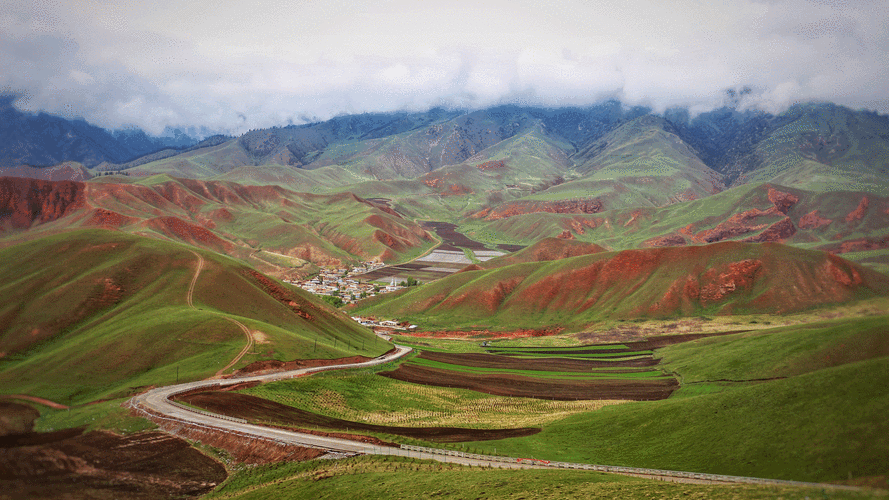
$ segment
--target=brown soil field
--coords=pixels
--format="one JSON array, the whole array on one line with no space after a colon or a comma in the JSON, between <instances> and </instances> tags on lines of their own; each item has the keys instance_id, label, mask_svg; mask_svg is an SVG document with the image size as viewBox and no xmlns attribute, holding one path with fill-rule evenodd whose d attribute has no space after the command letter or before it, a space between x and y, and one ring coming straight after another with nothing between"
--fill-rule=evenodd
<instances>
[{"instance_id":1,"label":"brown soil field","mask_svg":"<svg viewBox=\"0 0 889 500\"><path fill-rule=\"evenodd\" d=\"M409 364L402 364L395 371L378 373L397 380L434 386L462 388L495 395L525 397L556 400L590 400L599 399L622 400L653 400L666 399L678 386L678 382L672 378L642 380L618 380L614 379L592 380L571 380L541 379L517 375L501 374L477 374L425 367Z\"/></svg>"},{"instance_id":2,"label":"brown soil field","mask_svg":"<svg viewBox=\"0 0 889 500\"><path fill-rule=\"evenodd\" d=\"M401 277L410 276L416 278L422 278L421 281L429 281L442 278L450 275L460 270L463 266L456 266L445 263L424 263L415 262L394 266L389 266L372 271L358 276L360 279L368 281L378 281L385 280L392 277ZM448 272L439 270L440 268L453 268L453 272Z\"/></svg>"},{"instance_id":3,"label":"brown soil field","mask_svg":"<svg viewBox=\"0 0 889 500\"><path fill-rule=\"evenodd\" d=\"M227 472L222 464L191 447L185 440L159 432L146 432L129 436L122 436L102 431L83 433L78 428L51 433L32 433L1 438L0 444L0 498L61 498L130 499L185 498L203 496L227 478Z\"/></svg>"},{"instance_id":4,"label":"brown soil field","mask_svg":"<svg viewBox=\"0 0 889 500\"><path fill-rule=\"evenodd\" d=\"M485 246L481 243L470 239L463 234L456 231L457 226L451 223L432 221L425 221L420 224L422 228L428 231L435 231L443 243L437 248L441 250L452 250L457 251L461 248L465 248L473 250L486 250Z\"/></svg>"},{"instance_id":5,"label":"brown soil field","mask_svg":"<svg viewBox=\"0 0 889 500\"><path fill-rule=\"evenodd\" d=\"M264 360L256 361L242 368L231 376L239 376L247 374L255 374L282 371L287 371L305 368L343 364L359 363L369 361L374 358L360 356L353 356L349 357L332 359L301 359L285 362L277 360ZM387 352L392 352L394 348Z\"/></svg>"},{"instance_id":6,"label":"brown soil field","mask_svg":"<svg viewBox=\"0 0 889 500\"><path fill-rule=\"evenodd\" d=\"M532 359L512 357L508 355L504 355L469 353L445 353L424 351L419 357L425 359L446 363L474 367L544 371L577 372L588 372L595 368L639 367L641 371L648 371L648 367L657 365L660 361L649 357L615 361L582 360L578 359L554 358L542 358Z\"/></svg>"},{"instance_id":7,"label":"brown soil field","mask_svg":"<svg viewBox=\"0 0 889 500\"><path fill-rule=\"evenodd\" d=\"M532 337L538 337L556 335L564 331L564 328L552 328L550 329L522 329L506 331L492 331L487 329L479 330L450 330L411 332L402 332L399 334L408 337L431 338L474 339L474 338L499 339L510 339Z\"/></svg>"},{"instance_id":8,"label":"brown soil field","mask_svg":"<svg viewBox=\"0 0 889 500\"><path fill-rule=\"evenodd\" d=\"M180 400L216 413L258 422L268 422L289 427L305 426L350 431L378 432L438 442L455 442L491 440L526 436L538 433L541 429L533 428L505 429L470 429L450 427L439 427L417 428L375 425L348 421L320 415L250 395L229 392L209 391L182 396Z\"/></svg>"}]
</instances>

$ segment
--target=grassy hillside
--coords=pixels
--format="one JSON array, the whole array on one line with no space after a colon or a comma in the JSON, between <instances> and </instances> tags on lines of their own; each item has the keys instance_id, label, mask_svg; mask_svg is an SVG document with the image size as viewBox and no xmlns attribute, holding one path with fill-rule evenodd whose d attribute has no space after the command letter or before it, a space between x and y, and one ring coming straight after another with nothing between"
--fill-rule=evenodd
<instances>
[{"instance_id":1,"label":"grassy hillside","mask_svg":"<svg viewBox=\"0 0 889 500\"><path fill-rule=\"evenodd\" d=\"M866 191L882 196L889 196L889 182L886 177L886 166L889 161L889 120L874 113L855 112L843 107L828 103L816 105L797 105L776 117L773 131L756 144L755 148L747 158L743 158L738 162L754 164L756 168L743 174L736 182L769 182L822 192L839 190L852 191Z\"/></svg>"},{"instance_id":2,"label":"grassy hillside","mask_svg":"<svg viewBox=\"0 0 889 500\"><path fill-rule=\"evenodd\" d=\"M478 327L517 328L564 327L577 329L598 320L610 318L667 317L707 314L785 313L861 299L889 293L889 278L823 252L806 251L778 244L743 244L730 242L711 245L607 252L537 263L514 264L489 270L465 271L392 297L377 298L359 306L360 313L408 320L430 329Z\"/></svg>"},{"instance_id":3,"label":"grassy hillside","mask_svg":"<svg viewBox=\"0 0 889 500\"><path fill-rule=\"evenodd\" d=\"M889 428L884 417L889 408L889 398L882 389L889 380L889 352L887 348L887 316L881 316L705 339L661 349L663 364L681 377L684 386L669 400L609 406L592 413L575 415L548 426L539 435L497 442L497 450L503 453L532 453L539 458L639 466L814 481L837 481L886 475ZM479 443L479 449L492 450L492 446Z\"/></svg>"},{"instance_id":4,"label":"grassy hillside","mask_svg":"<svg viewBox=\"0 0 889 500\"><path fill-rule=\"evenodd\" d=\"M495 499L520 498L534 500L565 498L683 499L694 498L745 500L782 498L788 500L801 500L809 498L868 498L869 492L826 491L816 488L800 488L765 486L676 484L646 479L581 471L535 470L503 470L467 467L393 457L358 457L345 460L279 464L243 469L206 498L257 500L287 497L302 498L336 498L405 499L438 497L460 499L490 498Z\"/></svg>"},{"instance_id":5,"label":"grassy hillside","mask_svg":"<svg viewBox=\"0 0 889 500\"><path fill-rule=\"evenodd\" d=\"M186 246L110 231L87 229L48 237L0 250L0 260L5 263L0 272L0 324L4 325L0 342L0 385L5 393L26 393L68 404L78 404L101 398L124 395L138 387L171 383L210 376L227 365L247 343L244 332L226 318L243 322L250 330L256 346L234 368L259 359L334 358L359 354L375 356L389 349L384 343L377 343L372 333L300 290L269 279L228 258L199 250L205 264L195 283L192 308L186 303L187 294L199 261L197 254Z\"/></svg>"},{"instance_id":6,"label":"grassy hillside","mask_svg":"<svg viewBox=\"0 0 889 500\"><path fill-rule=\"evenodd\" d=\"M660 208L642 208L603 211L592 215L545 213L518 215L491 221L465 220L461 222L461 230L472 238L489 244L508 243L528 245L543 237L565 236L615 249L696 244L726 240L779 241L803 248L818 248L841 254L864 251L883 250L889 247L889 242L884 241L889 232L889 199L866 192L840 191L820 193L771 184L747 184L701 199L679 203ZM889 261L879 254L853 255L848 257L873 265L879 270L886 269Z\"/></svg>"}]
</instances>

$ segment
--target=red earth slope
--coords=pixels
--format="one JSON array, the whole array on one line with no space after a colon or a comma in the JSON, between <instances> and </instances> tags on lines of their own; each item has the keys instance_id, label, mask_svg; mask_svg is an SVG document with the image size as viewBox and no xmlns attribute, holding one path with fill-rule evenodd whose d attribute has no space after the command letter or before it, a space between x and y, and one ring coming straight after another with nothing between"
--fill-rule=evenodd
<instances>
[{"instance_id":1,"label":"red earth slope","mask_svg":"<svg viewBox=\"0 0 889 500\"><path fill-rule=\"evenodd\" d=\"M48 181L19 178L0 178L0 235L15 230L37 229L52 232L78 227L99 227L155 236L186 243L243 258L253 254L261 241L263 250L321 265L340 265L349 260L390 260L414 248L430 244L432 240L428 233L412 221L406 220L393 210L348 193L327 196L299 193L275 186L246 186L233 183L179 179L152 185L99 183L91 184L69 181ZM376 228L370 234L356 229L363 224Z\"/></svg>"},{"instance_id":2,"label":"red earth slope","mask_svg":"<svg viewBox=\"0 0 889 500\"><path fill-rule=\"evenodd\" d=\"M455 318L467 324L482 326L504 324L520 326L517 321L529 322L523 326L578 325L606 318L669 317L694 314L789 313L824 305L889 294L889 278L826 252L802 250L775 243L755 244L725 242L712 245L631 250L586 255L547 262L519 264L494 269L464 272L375 305L371 311L420 321L423 316Z\"/></svg>"}]
</instances>

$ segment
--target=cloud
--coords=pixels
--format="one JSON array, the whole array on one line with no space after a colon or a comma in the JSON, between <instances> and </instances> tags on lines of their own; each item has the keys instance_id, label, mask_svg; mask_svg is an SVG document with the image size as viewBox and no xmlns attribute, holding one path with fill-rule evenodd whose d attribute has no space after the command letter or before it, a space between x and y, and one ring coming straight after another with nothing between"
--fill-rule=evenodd
<instances>
[{"instance_id":1,"label":"cloud","mask_svg":"<svg viewBox=\"0 0 889 500\"><path fill-rule=\"evenodd\" d=\"M676 2L534 2L518 0L503 8L456 2L340 2L331 0L298 4L268 0L257 2L226 1L206 3L112 1L26 2L0 0L0 89L23 96L16 104L25 109L80 116L106 127L137 126L158 134L166 127L198 126L227 133L364 111L420 110L436 105L478 107L507 102L553 106L582 105L616 97L629 104L647 105L659 110L682 105L700 112L723 104L725 88L750 87L740 105L777 112L799 101L822 100L889 113L889 88L883 83L889 64L889 20L881 2L844 2L796 0L764 2L742 1L713 6L689 0Z\"/></svg>"}]
</instances>

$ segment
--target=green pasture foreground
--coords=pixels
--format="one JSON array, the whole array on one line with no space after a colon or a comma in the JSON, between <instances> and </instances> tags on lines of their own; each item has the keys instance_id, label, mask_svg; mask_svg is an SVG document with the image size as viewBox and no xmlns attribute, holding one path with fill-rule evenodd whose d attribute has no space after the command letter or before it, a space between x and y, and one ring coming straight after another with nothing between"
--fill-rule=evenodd
<instances>
[{"instance_id":1,"label":"green pasture foreground","mask_svg":"<svg viewBox=\"0 0 889 500\"><path fill-rule=\"evenodd\" d=\"M382 499L446 498L451 499L524 499L533 500L575 498L754 500L759 499L850 499L871 498L880 492L768 486L734 485L704 485L682 484L592 472L545 470L506 470L459 466L437 462L413 460L396 457L359 457L336 461L312 461L304 463L281 463L240 470L205 498L251 500L290 498L337 499L349 498Z\"/></svg>"},{"instance_id":2,"label":"green pasture foreground","mask_svg":"<svg viewBox=\"0 0 889 500\"><path fill-rule=\"evenodd\" d=\"M886 316L707 338L658 350L663 357L662 368L677 372L683 385L669 400L630 403L572 416L546 426L538 435L489 443L470 444L484 453L522 454L550 460L617 465L820 482L886 475L889 470L889 392L889 337Z\"/></svg>"},{"instance_id":3,"label":"green pasture foreground","mask_svg":"<svg viewBox=\"0 0 889 500\"><path fill-rule=\"evenodd\" d=\"M544 430L539 434L522 438L464 444L477 452L575 462L630 466L821 482L885 476L889 468L889 419L889 392L889 317L878 316L830 321L701 339L656 350L662 361L658 368L677 374L683 385L669 400L629 403L594 409L577 409L557 419L532 424ZM481 394L450 388L448 393L413 394L410 388L423 386L391 381L382 382L370 372L363 376L330 375L252 388L249 393L346 419L369 415L435 415ZM515 415L503 416L504 423L529 425ZM421 423L421 417L407 421Z\"/></svg>"}]
</instances>

